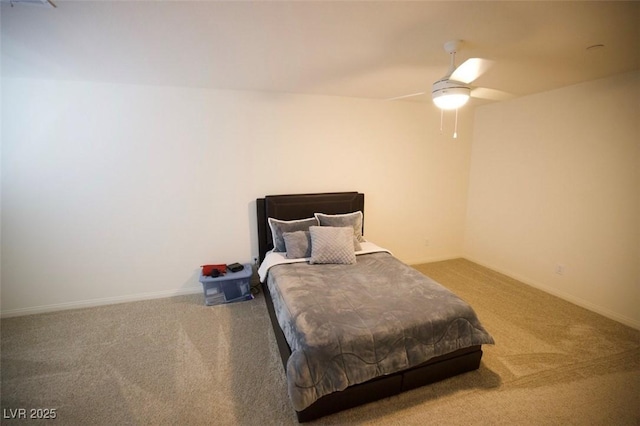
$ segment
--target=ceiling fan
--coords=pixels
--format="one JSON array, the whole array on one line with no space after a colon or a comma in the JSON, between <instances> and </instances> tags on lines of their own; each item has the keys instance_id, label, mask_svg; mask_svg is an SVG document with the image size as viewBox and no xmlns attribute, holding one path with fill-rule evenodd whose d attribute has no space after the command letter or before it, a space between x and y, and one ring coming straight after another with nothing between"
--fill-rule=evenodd
<instances>
[{"instance_id":1,"label":"ceiling fan","mask_svg":"<svg viewBox=\"0 0 640 426\"><path fill-rule=\"evenodd\" d=\"M455 67L455 55L459 51L462 41L458 40L449 41L444 44L444 50L450 54L451 61L449 70L446 75L433 83L431 92L433 101L438 108L445 110L452 110L457 109L466 104L470 97L494 100L503 100L511 98L512 96L504 92L488 88L471 86L471 84L493 65L493 61L480 58L472 58L468 59L459 66ZM387 100L396 100L425 94L427 92L421 92L392 98Z\"/></svg>"}]
</instances>

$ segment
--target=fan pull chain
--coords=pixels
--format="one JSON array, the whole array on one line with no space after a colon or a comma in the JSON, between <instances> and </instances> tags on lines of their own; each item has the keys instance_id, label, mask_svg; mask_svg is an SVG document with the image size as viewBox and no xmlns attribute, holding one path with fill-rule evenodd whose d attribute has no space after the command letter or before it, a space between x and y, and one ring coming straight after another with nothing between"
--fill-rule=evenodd
<instances>
[{"instance_id":1,"label":"fan pull chain","mask_svg":"<svg viewBox=\"0 0 640 426\"><path fill-rule=\"evenodd\" d=\"M458 115L458 109L456 109L455 112L455 123L453 137L455 140L457 137L457 133Z\"/></svg>"},{"instance_id":2,"label":"fan pull chain","mask_svg":"<svg viewBox=\"0 0 640 426\"><path fill-rule=\"evenodd\" d=\"M444 110L442 109L440 109L441 113L440 122L440 134L444 133L443 132L443 120Z\"/></svg>"}]
</instances>

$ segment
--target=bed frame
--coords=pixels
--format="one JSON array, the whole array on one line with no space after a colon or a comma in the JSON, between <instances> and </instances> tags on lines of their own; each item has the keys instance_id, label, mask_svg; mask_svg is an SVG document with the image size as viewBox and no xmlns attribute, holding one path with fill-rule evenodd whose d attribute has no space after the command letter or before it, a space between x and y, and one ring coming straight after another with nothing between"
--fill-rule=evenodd
<instances>
[{"instance_id":1,"label":"bed frame","mask_svg":"<svg viewBox=\"0 0 640 426\"><path fill-rule=\"evenodd\" d=\"M299 422L311 421L320 417L397 394L479 368L482 355L481 346L477 345L433 358L422 364L393 374L372 379L364 383L353 385L344 390L324 396L302 411L295 411ZM364 213L364 194L356 192L339 192L338 193L304 194L267 196L256 200L260 263L264 258L267 252L273 248L273 243L267 217L285 220L291 220L312 217L314 213L337 214L354 212L360 210ZM284 368L286 373L287 361L291 354L291 350L278 323L269 289L266 283L262 283L267 307Z\"/></svg>"}]
</instances>

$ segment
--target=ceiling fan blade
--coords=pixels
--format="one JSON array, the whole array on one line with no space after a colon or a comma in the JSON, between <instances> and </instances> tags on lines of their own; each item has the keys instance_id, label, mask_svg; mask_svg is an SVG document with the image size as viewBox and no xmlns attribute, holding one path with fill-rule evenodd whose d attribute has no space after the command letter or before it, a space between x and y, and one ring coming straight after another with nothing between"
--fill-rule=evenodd
<instances>
[{"instance_id":1,"label":"ceiling fan blade","mask_svg":"<svg viewBox=\"0 0 640 426\"><path fill-rule=\"evenodd\" d=\"M393 101L411 97L423 95L427 93L428 92L420 92L416 93L390 98L384 100L386 101Z\"/></svg>"},{"instance_id":2,"label":"ceiling fan blade","mask_svg":"<svg viewBox=\"0 0 640 426\"><path fill-rule=\"evenodd\" d=\"M477 87L472 89L470 93L471 97L490 100L497 101L502 101L511 99L515 98L515 95L499 90L482 87Z\"/></svg>"},{"instance_id":3,"label":"ceiling fan blade","mask_svg":"<svg viewBox=\"0 0 640 426\"><path fill-rule=\"evenodd\" d=\"M455 69L449 78L453 80L469 84L475 80L487 70L493 63L493 61L480 58L470 58Z\"/></svg>"}]
</instances>

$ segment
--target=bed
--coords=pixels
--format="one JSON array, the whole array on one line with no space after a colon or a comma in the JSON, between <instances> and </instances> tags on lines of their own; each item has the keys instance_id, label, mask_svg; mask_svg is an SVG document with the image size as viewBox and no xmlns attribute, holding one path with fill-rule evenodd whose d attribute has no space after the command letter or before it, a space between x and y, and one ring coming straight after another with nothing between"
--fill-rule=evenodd
<instances>
[{"instance_id":1,"label":"bed","mask_svg":"<svg viewBox=\"0 0 640 426\"><path fill-rule=\"evenodd\" d=\"M480 323L471 307L443 287L396 259L386 250L364 239L364 194L356 192L264 196L256 200L260 263L259 273L272 326L287 378L289 394L300 423L380 399L479 368L482 355L482 344L493 344L493 339ZM355 261L349 257L346 263L323 262L318 254L324 237L339 232L339 239L345 242L347 230L353 224L355 232L351 234ZM278 225L303 225L313 217L329 222L306 228L309 246L306 255L314 250L312 257L299 257L301 252L289 259L282 249L283 236L287 237L289 252L294 253L293 236L300 237L300 232L281 233ZM348 219L346 226L335 226L344 218ZM353 222L354 215L361 219Z\"/></svg>"}]
</instances>

